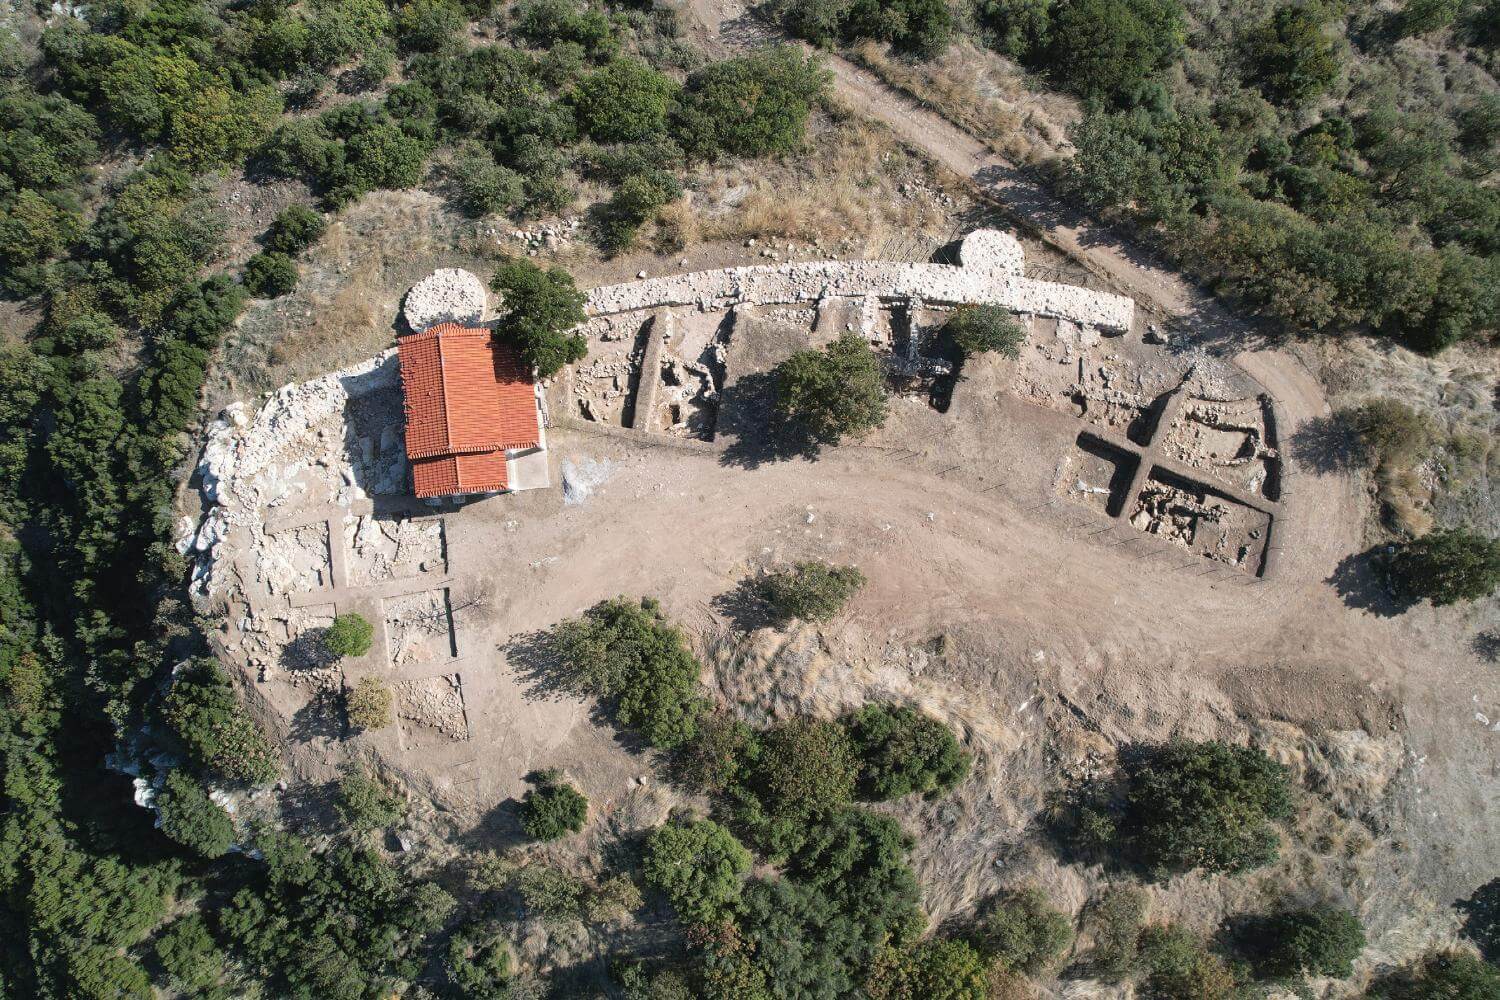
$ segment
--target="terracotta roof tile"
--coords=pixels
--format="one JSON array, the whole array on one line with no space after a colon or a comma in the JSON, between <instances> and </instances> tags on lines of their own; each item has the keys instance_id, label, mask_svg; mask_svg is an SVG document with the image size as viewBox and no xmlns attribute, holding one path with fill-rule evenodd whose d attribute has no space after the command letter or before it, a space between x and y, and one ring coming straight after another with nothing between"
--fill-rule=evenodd
<instances>
[{"instance_id":1,"label":"terracotta roof tile","mask_svg":"<svg viewBox=\"0 0 1500 1000\"><path fill-rule=\"evenodd\" d=\"M461 492L481 492L506 488L504 450L534 447L541 442L534 384L529 370L513 347L496 342L489 330L446 323L397 341L404 395L406 447L419 497Z\"/></svg>"}]
</instances>

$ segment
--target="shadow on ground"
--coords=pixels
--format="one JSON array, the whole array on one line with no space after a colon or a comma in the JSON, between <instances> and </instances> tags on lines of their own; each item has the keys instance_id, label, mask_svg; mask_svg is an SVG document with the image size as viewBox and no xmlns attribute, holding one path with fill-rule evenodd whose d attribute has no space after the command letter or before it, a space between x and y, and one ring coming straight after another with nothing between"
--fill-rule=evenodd
<instances>
[{"instance_id":1,"label":"shadow on ground","mask_svg":"<svg viewBox=\"0 0 1500 1000\"><path fill-rule=\"evenodd\" d=\"M1361 464L1363 459L1355 436L1337 417L1321 416L1306 421L1291 434L1289 440L1291 458L1301 466L1318 474L1349 472Z\"/></svg>"},{"instance_id":2,"label":"shadow on ground","mask_svg":"<svg viewBox=\"0 0 1500 1000\"><path fill-rule=\"evenodd\" d=\"M1386 557L1385 546L1377 545L1363 552L1349 555L1343 558L1326 582L1332 585L1346 606L1382 617L1396 617L1411 609L1417 602L1393 594L1387 587L1381 565Z\"/></svg>"}]
</instances>

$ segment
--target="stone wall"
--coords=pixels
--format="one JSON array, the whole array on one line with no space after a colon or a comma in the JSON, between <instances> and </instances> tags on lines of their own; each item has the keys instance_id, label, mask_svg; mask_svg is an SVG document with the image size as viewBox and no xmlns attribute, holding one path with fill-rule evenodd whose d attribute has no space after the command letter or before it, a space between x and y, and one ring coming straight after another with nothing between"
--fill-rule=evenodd
<instances>
[{"instance_id":1,"label":"stone wall","mask_svg":"<svg viewBox=\"0 0 1500 1000\"><path fill-rule=\"evenodd\" d=\"M740 303L768 305L818 301L823 298L876 296L885 299L917 299L940 304L994 304L1018 313L1055 317L1092 327L1122 331L1130 328L1134 311L1133 299L1071 285L1024 278L1024 254L1017 240L992 230L979 230L965 239L960 251L961 265L872 261L826 261L740 267L668 276L596 288L588 293L587 310L595 316L672 306L695 306L705 311L729 308Z\"/></svg>"}]
</instances>

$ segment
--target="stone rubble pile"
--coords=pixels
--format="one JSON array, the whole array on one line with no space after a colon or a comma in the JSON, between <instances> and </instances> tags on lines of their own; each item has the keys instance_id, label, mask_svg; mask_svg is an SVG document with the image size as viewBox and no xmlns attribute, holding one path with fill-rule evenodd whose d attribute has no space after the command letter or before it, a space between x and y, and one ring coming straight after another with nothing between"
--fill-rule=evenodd
<instances>
[{"instance_id":1,"label":"stone rubble pile","mask_svg":"<svg viewBox=\"0 0 1500 1000\"><path fill-rule=\"evenodd\" d=\"M403 314L409 327L417 332L442 322L477 323L483 319L487 308L488 294L484 284L477 276L466 270L455 268L441 268L420 281L409 290L403 302Z\"/></svg>"}]
</instances>

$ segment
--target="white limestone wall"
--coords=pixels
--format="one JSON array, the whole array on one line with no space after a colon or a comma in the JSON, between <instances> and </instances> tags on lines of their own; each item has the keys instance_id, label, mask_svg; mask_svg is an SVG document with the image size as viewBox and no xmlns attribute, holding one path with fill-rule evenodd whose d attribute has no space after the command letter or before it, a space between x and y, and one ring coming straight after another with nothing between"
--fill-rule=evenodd
<instances>
[{"instance_id":1,"label":"white limestone wall","mask_svg":"<svg viewBox=\"0 0 1500 1000\"><path fill-rule=\"evenodd\" d=\"M779 304L814 301L827 297L874 295L886 299L912 299L944 304L993 304L1015 312L1054 317L1093 327L1116 330L1129 330L1135 307L1132 299L1075 286L1025 278L1023 249L1012 237L988 229L967 236L960 251L961 265L871 261L826 261L740 267L653 278L597 288L588 293L586 308L591 315L603 315L672 306L695 306L703 310L724 309L740 303Z\"/></svg>"}]
</instances>

